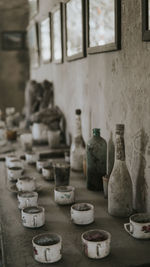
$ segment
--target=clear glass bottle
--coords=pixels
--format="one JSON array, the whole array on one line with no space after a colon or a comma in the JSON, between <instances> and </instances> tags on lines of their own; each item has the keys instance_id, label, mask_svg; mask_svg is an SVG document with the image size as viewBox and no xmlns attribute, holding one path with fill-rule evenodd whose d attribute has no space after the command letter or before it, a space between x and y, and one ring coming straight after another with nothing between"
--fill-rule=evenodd
<instances>
[{"instance_id":1,"label":"clear glass bottle","mask_svg":"<svg viewBox=\"0 0 150 267\"><path fill-rule=\"evenodd\" d=\"M114 166L112 172L110 176L108 187L108 211L110 215L120 217L127 217L131 215L132 211L132 183L130 175L126 165L125 159L125 155L124 134L124 125L122 124L117 124L116 127L116 133L115 154L115 159Z\"/></svg>"},{"instance_id":2,"label":"clear glass bottle","mask_svg":"<svg viewBox=\"0 0 150 267\"><path fill-rule=\"evenodd\" d=\"M88 142L86 146L86 154L87 172L86 170L87 176L87 187L89 190L102 191L103 189L103 182L102 178L105 174L106 175L107 155L107 144L105 140L100 136L100 129L96 128L94 128L93 131L93 136Z\"/></svg>"},{"instance_id":3,"label":"clear glass bottle","mask_svg":"<svg viewBox=\"0 0 150 267\"><path fill-rule=\"evenodd\" d=\"M83 170L83 156L85 152L85 144L82 136L81 121L81 111L80 109L76 109L75 112L75 132L71 146L70 153L70 165L72 170L82 172Z\"/></svg>"}]
</instances>

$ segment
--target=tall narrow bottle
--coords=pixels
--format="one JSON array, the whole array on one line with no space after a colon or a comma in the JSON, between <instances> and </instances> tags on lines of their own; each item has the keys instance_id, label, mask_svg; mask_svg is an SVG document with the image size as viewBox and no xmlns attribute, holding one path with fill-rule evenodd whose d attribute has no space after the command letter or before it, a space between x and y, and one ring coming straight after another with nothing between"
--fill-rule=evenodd
<instances>
[{"instance_id":1,"label":"tall narrow bottle","mask_svg":"<svg viewBox=\"0 0 150 267\"><path fill-rule=\"evenodd\" d=\"M87 170L87 188L90 190L100 191L103 190L103 183L102 178L106 173L107 152L107 144L105 140L100 136L100 129L94 128L93 131L93 136L88 142L86 146L86 150Z\"/></svg>"},{"instance_id":2,"label":"tall narrow bottle","mask_svg":"<svg viewBox=\"0 0 150 267\"><path fill-rule=\"evenodd\" d=\"M71 146L70 153L70 162L71 168L72 170L82 172L83 170L83 156L85 152L85 144L82 136L81 121L81 111L80 109L76 109L75 112L75 132Z\"/></svg>"},{"instance_id":3,"label":"tall narrow bottle","mask_svg":"<svg viewBox=\"0 0 150 267\"><path fill-rule=\"evenodd\" d=\"M131 215L132 211L132 183L131 178L126 165L125 158L124 134L124 125L122 124L117 124L116 127L116 134L115 155L115 159L114 166L112 172L110 176L108 187L108 211L110 215L121 217L127 217Z\"/></svg>"}]
</instances>

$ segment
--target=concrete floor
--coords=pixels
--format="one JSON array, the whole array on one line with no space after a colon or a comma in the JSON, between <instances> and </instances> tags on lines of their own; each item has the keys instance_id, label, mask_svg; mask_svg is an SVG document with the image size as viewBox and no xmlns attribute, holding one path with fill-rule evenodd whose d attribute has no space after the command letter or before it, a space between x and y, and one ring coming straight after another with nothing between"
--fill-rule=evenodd
<instances>
[{"instance_id":1,"label":"concrete floor","mask_svg":"<svg viewBox=\"0 0 150 267\"><path fill-rule=\"evenodd\" d=\"M0 212L3 229L3 233L5 252L5 257L6 267L24 267L47 266L47 264L40 264L36 262L33 257L31 240L35 235L49 231L50 232L55 232L61 235L63 239L63 257L59 262L51 264L54 267L105 267L117 267L150 266L150 241L137 240L128 235L124 230L123 223L128 221L128 219L120 219L109 216L107 212L107 200L104 198L102 193L90 191L86 190L86 184L83 176L75 173L71 173L70 184L76 186L76 202L89 202L95 206L95 222L88 226L78 226L73 224L70 219L70 206L59 206L54 202L53 193L54 183L45 181L36 171L35 167L29 167L27 173L36 176L38 181L42 185L42 189L39 195L39 205L45 207L46 213L46 225L37 230L29 229L23 227L21 222L19 209L17 207L17 203L16 194L9 192L7 188L5 167L3 161L0 164ZM81 240L81 234L88 229L95 229L99 228L108 231L112 234L111 252L109 256L100 260L93 260L86 257L82 251Z\"/></svg>"}]
</instances>

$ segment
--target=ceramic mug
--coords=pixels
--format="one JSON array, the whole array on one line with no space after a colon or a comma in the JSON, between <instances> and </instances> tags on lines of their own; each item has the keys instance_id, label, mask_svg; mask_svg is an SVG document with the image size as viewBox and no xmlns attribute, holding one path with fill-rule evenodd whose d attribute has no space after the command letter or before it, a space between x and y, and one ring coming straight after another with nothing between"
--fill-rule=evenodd
<instances>
[{"instance_id":1,"label":"ceramic mug","mask_svg":"<svg viewBox=\"0 0 150 267\"><path fill-rule=\"evenodd\" d=\"M23 169L20 167L10 167L12 168L7 168L7 173L9 182L10 181L17 181L17 179L18 179L22 176L23 172Z\"/></svg>"},{"instance_id":2,"label":"ceramic mug","mask_svg":"<svg viewBox=\"0 0 150 267\"><path fill-rule=\"evenodd\" d=\"M82 242L85 254L90 258L95 259L100 259L105 257L109 255L110 251L111 238L111 234L108 232L103 230L97 229L93 229L95 230L90 230L88 231L83 233L81 237Z\"/></svg>"},{"instance_id":3,"label":"ceramic mug","mask_svg":"<svg viewBox=\"0 0 150 267\"><path fill-rule=\"evenodd\" d=\"M16 167L20 167L20 168L24 169L24 165L22 161L19 159L15 158L15 159L10 160L8 164L8 168Z\"/></svg>"},{"instance_id":4,"label":"ceramic mug","mask_svg":"<svg viewBox=\"0 0 150 267\"><path fill-rule=\"evenodd\" d=\"M16 184L18 191L21 191L26 192L26 191L30 192L35 190L36 188L36 184L35 179L32 178L27 176L28 177L24 176L22 178L21 176L18 180Z\"/></svg>"},{"instance_id":5,"label":"ceramic mug","mask_svg":"<svg viewBox=\"0 0 150 267\"><path fill-rule=\"evenodd\" d=\"M59 261L62 257L62 239L60 235L53 233L45 233L36 236L32 239L32 243L33 247L34 255L35 260L42 263L51 263Z\"/></svg>"},{"instance_id":6,"label":"ceramic mug","mask_svg":"<svg viewBox=\"0 0 150 267\"><path fill-rule=\"evenodd\" d=\"M125 230L132 236L135 238L144 239L149 239L150 237L150 214L146 213L138 213L131 216L130 217L130 221L129 223L125 223L124 226Z\"/></svg>"},{"instance_id":7,"label":"ceramic mug","mask_svg":"<svg viewBox=\"0 0 150 267\"><path fill-rule=\"evenodd\" d=\"M9 162L12 160L17 159L17 156L13 154L9 154L11 155L7 155L5 158L5 163L8 168L9 166Z\"/></svg>"},{"instance_id":8,"label":"ceramic mug","mask_svg":"<svg viewBox=\"0 0 150 267\"><path fill-rule=\"evenodd\" d=\"M88 203L77 203L71 206L71 220L76 224L82 225L86 225L92 223L94 220L94 206Z\"/></svg>"},{"instance_id":9,"label":"ceramic mug","mask_svg":"<svg viewBox=\"0 0 150 267\"><path fill-rule=\"evenodd\" d=\"M43 226L45 223L45 209L42 207L38 206L34 206L32 207L28 207L21 210L22 223L24 227L35 228L37 228Z\"/></svg>"},{"instance_id":10,"label":"ceramic mug","mask_svg":"<svg viewBox=\"0 0 150 267\"><path fill-rule=\"evenodd\" d=\"M47 160L45 159L41 159L37 160L36 164L36 168L39 173L42 173L42 168L47 164Z\"/></svg>"},{"instance_id":11,"label":"ceramic mug","mask_svg":"<svg viewBox=\"0 0 150 267\"><path fill-rule=\"evenodd\" d=\"M75 202L75 188L71 186L59 186L61 187L56 187L54 190L54 199L57 204L62 205L66 205L71 204Z\"/></svg>"},{"instance_id":12,"label":"ceramic mug","mask_svg":"<svg viewBox=\"0 0 150 267\"><path fill-rule=\"evenodd\" d=\"M42 170L42 174L46 181L47 180L54 181L54 169L52 165L53 164L49 164L45 166L43 166Z\"/></svg>"},{"instance_id":13,"label":"ceramic mug","mask_svg":"<svg viewBox=\"0 0 150 267\"><path fill-rule=\"evenodd\" d=\"M38 161L39 157L40 156L36 153L32 152L28 152L25 154L25 158L28 164L34 164Z\"/></svg>"},{"instance_id":14,"label":"ceramic mug","mask_svg":"<svg viewBox=\"0 0 150 267\"><path fill-rule=\"evenodd\" d=\"M37 204L38 198L38 193L36 192L19 192L17 196L18 202L18 208L21 209L28 207L35 206L39 205Z\"/></svg>"}]
</instances>

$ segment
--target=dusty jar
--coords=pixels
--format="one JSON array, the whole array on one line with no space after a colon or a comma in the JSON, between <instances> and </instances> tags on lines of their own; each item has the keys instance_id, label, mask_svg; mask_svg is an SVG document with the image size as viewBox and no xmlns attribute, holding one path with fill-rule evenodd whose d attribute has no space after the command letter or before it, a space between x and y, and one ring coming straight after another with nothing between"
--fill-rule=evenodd
<instances>
[{"instance_id":1,"label":"dusty jar","mask_svg":"<svg viewBox=\"0 0 150 267\"><path fill-rule=\"evenodd\" d=\"M86 225L92 223L94 220L94 206L88 203L77 203L71 206L71 219L75 224L82 225Z\"/></svg>"},{"instance_id":2,"label":"dusty jar","mask_svg":"<svg viewBox=\"0 0 150 267\"><path fill-rule=\"evenodd\" d=\"M35 206L39 205L37 204L38 198L38 193L36 192L19 192L17 196L18 202L18 208L21 209L28 207Z\"/></svg>"},{"instance_id":3,"label":"dusty jar","mask_svg":"<svg viewBox=\"0 0 150 267\"><path fill-rule=\"evenodd\" d=\"M35 228L37 228L43 226L45 223L45 209L42 207L37 206L39 207L34 206L36 207L29 207L22 209L21 214L22 219L22 223L24 227Z\"/></svg>"},{"instance_id":4,"label":"dusty jar","mask_svg":"<svg viewBox=\"0 0 150 267\"><path fill-rule=\"evenodd\" d=\"M36 236L32 239L32 243L33 247L34 255L35 260L42 263L51 263L59 261L62 257L62 239L60 235L53 233L45 233Z\"/></svg>"},{"instance_id":5,"label":"dusty jar","mask_svg":"<svg viewBox=\"0 0 150 267\"><path fill-rule=\"evenodd\" d=\"M36 188L36 184L35 179L32 178L27 176L23 176L25 177L20 177L17 182L16 185L18 189L18 191L21 191L26 192L26 191L30 192L35 190Z\"/></svg>"},{"instance_id":6,"label":"dusty jar","mask_svg":"<svg viewBox=\"0 0 150 267\"><path fill-rule=\"evenodd\" d=\"M150 214L146 213L138 213L131 216L130 217L130 221L129 223L125 223L124 226L125 230L132 236L135 238L144 239L150 239Z\"/></svg>"},{"instance_id":7,"label":"dusty jar","mask_svg":"<svg viewBox=\"0 0 150 267\"><path fill-rule=\"evenodd\" d=\"M67 205L71 204L75 202L75 188L71 186L59 186L54 189L54 199L57 204L62 205Z\"/></svg>"},{"instance_id":8,"label":"dusty jar","mask_svg":"<svg viewBox=\"0 0 150 267\"><path fill-rule=\"evenodd\" d=\"M109 255L110 251L111 235L109 232L103 230L95 229L94 230L90 230L86 232L83 233L81 237L82 242L85 254L90 258L95 259L100 259L105 257Z\"/></svg>"}]
</instances>

